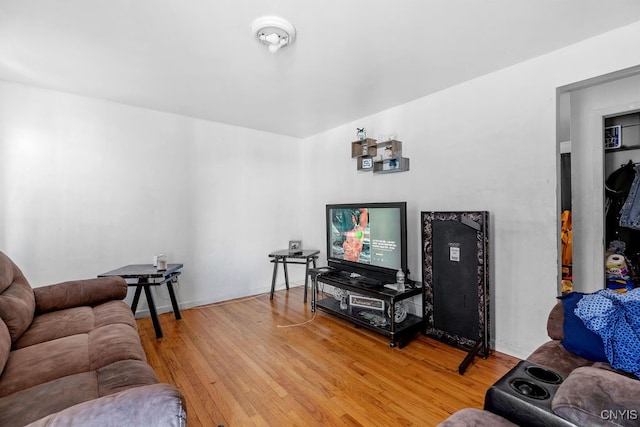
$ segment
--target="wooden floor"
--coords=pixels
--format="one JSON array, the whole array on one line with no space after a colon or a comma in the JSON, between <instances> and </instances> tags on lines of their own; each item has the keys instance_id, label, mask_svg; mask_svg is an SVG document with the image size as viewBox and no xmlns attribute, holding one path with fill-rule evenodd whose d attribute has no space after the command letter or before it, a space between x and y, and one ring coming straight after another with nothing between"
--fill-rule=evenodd
<instances>
[{"instance_id":1,"label":"wooden floor","mask_svg":"<svg viewBox=\"0 0 640 427\"><path fill-rule=\"evenodd\" d=\"M162 382L169 382L178 387L187 399L188 426L434 426L457 410L466 407L482 408L485 390L516 364L519 360L494 351L487 359L476 358L463 376L456 369L467 353L421 335L402 349L389 347L388 339L321 312L312 314L309 303L303 305L302 288L277 291L272 302L267 294L239 300L183 310L181 320L175 320L171 312L159 315L165 338L156 339L150 318L137 320L142 341L148 360Z\"/></svg>"}]
</instances>

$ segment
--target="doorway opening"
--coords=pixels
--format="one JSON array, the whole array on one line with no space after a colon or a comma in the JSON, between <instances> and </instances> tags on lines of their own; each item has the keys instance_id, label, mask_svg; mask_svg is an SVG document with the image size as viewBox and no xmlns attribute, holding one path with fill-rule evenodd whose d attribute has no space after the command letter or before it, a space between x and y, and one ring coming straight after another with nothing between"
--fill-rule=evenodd
<instances>
[{"instance_id":1,"label":"doorway opening","mask_svg":"<svg viewBox=\"0 0 640 427\"><path fill-rule=\"evenodd\" d=\"M630 117L640 112L640 66L628 69L562 87L557 89L557 110L556 131L557 135L558 219L558 292L563 293L572 291L593 292L607 286L606 265L607 251L610 240L607 231L605 182L609 174L610 164L615 165L619 160L611 160L606 145L605 127L626 125L627 146L631 144L634 129L640 129L640 125L631 127ZM625 149L618 152L631 151Z\"/></svg>"}]
</instances>

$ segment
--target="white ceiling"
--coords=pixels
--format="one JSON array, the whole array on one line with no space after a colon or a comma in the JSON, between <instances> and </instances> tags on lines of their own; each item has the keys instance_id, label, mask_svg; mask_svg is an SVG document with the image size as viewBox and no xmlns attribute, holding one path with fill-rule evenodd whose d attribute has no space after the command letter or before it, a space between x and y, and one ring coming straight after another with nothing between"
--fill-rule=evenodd
<instances>
[{"instance_id":1,"label":"white ceiling","mask_svg":"<svg viewBox=\"0 0 640 427\"><path fill-rule=\"evenodd\" d=\"M0 0L0 79L286 135L306 137L528 59L640 20L640 0L625 0L293 0ZM255 40L250 30L253 19L266 15L277 15L288 19L298 29L296 42L273 55Z\"/></svg>"}]
</instances>

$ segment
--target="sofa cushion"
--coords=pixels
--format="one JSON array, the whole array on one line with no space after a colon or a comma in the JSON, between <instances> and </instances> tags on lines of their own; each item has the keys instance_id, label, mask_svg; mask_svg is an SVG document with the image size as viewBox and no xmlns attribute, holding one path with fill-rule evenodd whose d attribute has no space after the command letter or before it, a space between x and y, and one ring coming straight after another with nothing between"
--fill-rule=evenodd
<instances>
[{"instance_id":1,"label":"sofa cushion","mask_svg":"<svg viewBox=\"0 0 640 427\"><path fill-rule=\"evenodd\" d=\"M112 363L122 360L135 360L146 361L146 356L142 347L137 330L127 325L115 324L98 328L90 332L88 345L89 349L90 369L97 369Z\"/></svg>"},{"instance_id":2,"label":"sofa cushion","mask_svg":"<svg viewBox=\"0 0 640 427\"><path fill-rule=\"evenodd\" d=\"M591 367L582 367L573 371L559 387L552 401L552 410L559 416L580 426L595 425L602 426L606 425L619 426L637 426L640 418L640 401L637 397L640 392L640 381L618 374L613 371Z\"/></svg>"},{"instance_id":3,"label":"sofa cushion","mask_svg":"<svg viewBox=\"0 0 640 427\"><path fill-rule=\"evenodd\" d=\"M12 343L11 342L11 338L8 329L5 324L1 319L0 321L0 375L2 374L10 352Z\"/></svg>"},{"instance_id":4,"label":"sofa cushion","mask_svg":"<svg viewBox=\"0 0 640 427\"><path fill-rule=\"evenodd\" d=\"M132 388L158 383L157 377L149 365L140 361L127 360L115 363L96 370L65 376L0 398L0 413L2 417L0 425L15 426L24 425L60 411L77 404L109 395Z\"/></svg>"},{"instance_id":5,"label":"sofa cushion","mask_svg":"<svg viewBox=\"0 0 640 427\"><path fill-rule=\"evenodd\" d=\"M516 427L518 426L499 416L488 411L475 408L466 408L456 412L438 425L438 427Z\"/></svg>"},{"instance_id":6,"label":"sofa cushion","mask_svg":"<svg viewBox=\"0 0 640 427\"><path fill-rule=\"evenodd\" d=\"M585 294L578 292L574 292L558 297L562 302L564 310L563 332L564 338L561 343L567 350L577 355L593 361L599 361L604 362L608 361L604 349L604 345L601 337L587 328L579 317L574 312L578 303Z\"/></svg>"},{"instance_id":7,"label":"sofa cushion","mask_svg":"<svg viewBox=\"0 0 640 427\"><path fill-rule=\"evenodd\" d=\"M98 396L104 396L116 393L135 386L140 386L154 384L159 381L153 369L146 362L138 360L121 360L102 367L96 370L98 378Z\"/></svg>"},{"instance_id":8,"label":"sofa cushion","mask_svg":"<svg viewBox=\"0 0 640 427\"><path fill-rule=\"evenodd\" d=\"M91 401L81 403L31 423L26 427L65 427L79 425L78 420L82 420L82 427L158 426L173 427L185 427L187 423L187 415L184 407L185 403L181 393L174 386L167 384L155 384L133 388Z\"/></svg>"},{"instance_id":9,"label":"sofa cushion","mask_svg":"<svg viewBox=\"0 0 640 427\"><path fill-rule=\"evenodd\" d=\"M137 325L130 307L125 302L117 300L119 301L112 301L101 304L93 308L95 325L96 328L111 324L121 324L128 325L137 331Z\"/></svg>"},{"instance_id":10,"label":"sofa cushion","mask_svg":"<svg viewBox=\"0 0 640 427\"><path fill-rule=\"evenodd\" d=\"M111 324L125 324L136 330L137 325L129 307L122 301L118 300L104 303L94 307L83 306L54 311L36 315L30 327L13 345L16 349L67 336L89 332L97 328Z\"/></svg>"},{"instance_id":11,"label":"sofa cushion","mask_svg":"<svg viewBox=\"0 0 640 427\"><path fill-rule=\"evenodd\" d=\"M545 343L538 347L526 360L536 364L544 366L552 370L567 376L575 369L579 367L592 365L593 362L570 352L566 350L559 340L553 340Z\"/></svg>"},{"instance_id":12,"label":"sofa cushion","mask_svg":"<svg viewBox=\"0 0 640 427\"><path fill-rule=\"evenodd\" d=\"M93 329L94 325L94 319L92 307L77 307L71 309L56 311L35 316L31 325L27 331L15 342L14 349L17 349L40 343L78 334L87 333Z\"/></svg>"},{"instance_id":13,"label":"sofa cushion","mask_svg":"<svg viewBox=\"0 0 640 427\"><path fill-rule=\"evenodd\" d=\"M0 379L0 397L4 396L56 379L69 375L90 371L88 352L88 334L80 334L15 350L10 353L4 372Z\"/></svg>"},{"instance_id":14,"label":"sofa cushion","mask_svg":"<svg viewBox=\"0 0 640 427\"><path fill-rule=\"evenodd\" d=\"M35 310L35 300L33 292L29 284L25 281L15 281L0 294L0 317L6 324L13 343L17 340L31 324Z\"/></svg>"},{"instance_id":15,"label":"sofa cushion","mask_svg":"<svg viewBox=\"0 0 640 427\"><path fill-rule=\"evenodd\" d=\"M0 317L5 322L11 336L12 342L15 342L30 325L34 315L35 309L35 299L32 288L21 271L4 253L0 252Z\"/></svg>"},{"instance_id":16,"label":"sofa cushion","mask_svg":"<svg viewBox=\"0 0 640 427\"><path fill-rule=\"evenodd\" d=\"M16 392L0 398L0 410L2 414L2 425L23 426L51 414L65 409L73 405L97 398L97 385L95 372L89 371L66 376Z\"/></svg>"},{"instance_id":17,"label":"sofa cushion","mask_svg":"<svg viewBox=\"0 0 640 427\"><path fill-rule=\"evenodd\" d=\"M14 350L10 354L3 374L0 378L0 397L69 375L95 370L115 362L123 360L133 360L146 361L146 357L142 348L137 331L128 325L120 324L114 324L101 327L84 334L79 334L48 341Z\"/></svg>"}]
</instances>

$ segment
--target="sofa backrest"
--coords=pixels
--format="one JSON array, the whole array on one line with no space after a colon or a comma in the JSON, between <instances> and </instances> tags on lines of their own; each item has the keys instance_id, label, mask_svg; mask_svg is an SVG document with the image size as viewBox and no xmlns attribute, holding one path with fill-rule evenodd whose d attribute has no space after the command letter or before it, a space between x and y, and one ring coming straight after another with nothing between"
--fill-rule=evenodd
<instances>
[{"instance_id":1,"label":"sofa backrest","mask_svg":"<svg viewBox=\"0 0 640 427\"><path fill-rule=\"evenodd\" d=\"M0 317L6 325L13 344L21 336L32 323L35 311L35 298L33 290L21 271L4 253L0 252Z\"/></svg>"},{"instance_id":2,"label":"sofa backrest","mask_svg":"<svg viewBox=\"0 0 640 427\"><path fill-rule=\"evenodd\" d=\"M9 353L11 349L12 345L11 338L7 327L5 323L0 319L0 375L1 375L8 359Z\"/></svg>"},{"instance_id":3,"label":"sofa backrest","mask_svg":"<svg viewBox=\"0 0 640 427\"><path fill-rule=\"evenodd\" d=\"M558 301L554 306L550 312L547 323L547 329L548 335L551 339L558 340L564 340L564 332L563 328L564 322L564 307L562 302Z\"/></svg>"}]
</instances>

